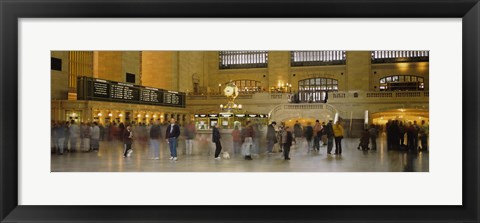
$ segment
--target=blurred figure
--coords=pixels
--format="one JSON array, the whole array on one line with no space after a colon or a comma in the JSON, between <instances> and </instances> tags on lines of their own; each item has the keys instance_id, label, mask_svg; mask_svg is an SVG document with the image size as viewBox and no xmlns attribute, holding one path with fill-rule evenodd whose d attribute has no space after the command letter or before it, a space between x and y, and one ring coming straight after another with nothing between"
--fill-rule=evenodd
<instances>
[{"instance_id":1,"label":"blurred figure","mask_svg":"<svg viewBox=\"0 0 480 223\"><path fill-rule=\"evenodd\" d=\"M65 137L64 148L65 150L69 150L70 137L70 122L66 121L64 127L65 125Z\"/></svg>"},{"instance_id":2,"label":"blurred figure","mask_svg":"<svg viewBox=\"0 0 480 223\"><path fill-rule=\"evenodd\" d=\"M298 146L301 145L303 134L303 129L301 125L297 120L295 124L294 123L294 128L293 132L295 144L296 144L298 148Z\"/></svg>"},{"instance_id":3,"label":"blurred figure","mask_svg":"<svg viewBox=\"0 0 480 223\"><path fill-rule=\"evenodd\" d=\"M242 137L243 141L242 148L244 152L245 156L245 160L252 160L251 154L251 150L253 145L253 141L254 133L253 127L250 123L250 121L247 121L246 124L247 125L246 127L242 129Z\"/></svg>"},{"instance_id":4,"label":"blurred figure","mask_svg":"<svg viewBox=\"0 0 480 223\"><path fill-rule=\"evenodd\" d=\"M150 140L150 147L153 154L153 159L159 160L159 153L160 147L159 140L161 136L161 129L159 124L158 121L155 121L153 126L151 127L149 132Z\"/></svg>"},{"instance_id":5,"label":"blurred figure","mask_svg":"<svg viewBox=\"0 0 480 223\"><path fill-rule=\"evenodd\" d=\"M311 150L313 146L313 127L312 127L310 122L308 122L306 127L304 129L304 135L306 142L307 153L309 153Z\"/></svg>"},{"instance_id":6,"label":"blurred figure","mask_svg":"<svg viewBox=\"0 0 480 223\"><path fill-rule=\"evenodd\" d=\"M401 147L405 146L404 140L405 136L405 126L404 126L402 121L400 121L398 126L399 132L399 140L400 140L399 142Z\"/></svg>"},{"instance_id":7,"label":"blurred figure","mask_svg":"<svg viewBox=\"0 0 480 223\"><path fill-rule=\"evenodd\" d=\"M99 127L97 122L93 122L93 124L91 130L91 149L96 152L100 151L99 150L100 132L100 127Z\"/></svg>"},{"instance_id":8,"label":"blurred figure","mask_svg":"<svg viewBox=\"0 0 480 223\"><path fill-rule=\"evenodd\" d=\"M84 151L90 151L90 138L91 136L90 127L88 123L82 123L80 130L81 130L81 150Z\"/></svg>"},{"instance_id":9,"label":"blurred figure","mask_svg":"<svg viewBox=\"0 0 480 223\"><path fill-rule=\"evenodd\" d=\"M192 155L193 153L193 144L196 137L196 133L195 124L194 126L193 122L188 122L188 123L185 127L185 137L186 151L186 155Z\"/></svg>"},{"instance_id":10,"label":"blurred figure","mask_svg":"<svg viewBox=\"0 0 480 223\"><path fill-rule=\"evenodd\" d=\"M369 132L370 139L372 146L372 150L376 150L377 149L376 140L378 136L378 131L376 127L372 124L370 127Z\"/></svg>"},{"instance_id":11,"label":"blurred figure","mask_svg":"<svg viewBox=\"0 0 480 223\"><path fill-rule=\"evenodd\" d=\"M69 129L70 135L70 152L76 152L77 148L77 140L79 139L80 135L80 129L78 125L76 124L74 120L71 120L71 124Z\"/></svg>"},{"instance_id":12,"label":"blurred figure","mask_svg":"<svg viewBox=\"0 0 480 223\"><path fill-rule=\"evenodd\" d=\"M362 149L363 150L369 150L369 148L368 148L370 136L369 129L365 129L362 133L360 140L360 142L357 148L358 150Z\"/></svg>"},{"instance_id":13,"label":"blurred figure","mask_svg":"<svg viewBox=\"0 0 480 223\"><path fill-rule=\"evenodd\" d=\"M231 134L232 134L233 144L233 150L234 154L239 154L240 152L242 141L241 133L238 126L236 124L234 128L234 129Z\"/></svg>"},{"instance_id":14,"label":"blurred figure","mask_svg":"<svg viewBox=\"0 0 480 223\"><path fill-rule=\"evenodd\" d=\"M419 129L420 140L421 144L421 150L424 151L428 151L428 138L429 128L428 124L426 124L425 120L422 120L421 125Z\"/></svg>"},{"instance_id":15,"label":"blurred figure","mask_svg":"<svg viewBox=\"0 0 480 223\"><path fill-rule=\"evenodd\" d=\"M218 122L213 126L212 135L212 142L215 143L215 151L214 158L217 159L221 159L219 155L222 149L221 142L220 143L221 135L218 128L219 127Z\"/></svg>"},{"instance_id":16,"label":"blurred figure","mask_svg":"<svg viewBox=\"0 0 480 223\"><path fill-rule=\"evenodd\" d=\"M320 146L320 142L322 135L321 133L323 128L319 121L320 120L316 120L315 125L313 128L313 135L314 139L313 144L313 149L317 151L319 151Z\"/></svg>"},{"instance_id":17,"label":"blurred figure","mask_svg":"<svg viewBox=\"0 0 480 223\"><path fill-rule=\"evenodd\" d=\"M327 154L331 154L331 153L333 146L333 140L334 136L332 122L333 122L331 119L324 129L325 130L324 133L326 135L327 139Z\"/></svg>"},{"instance_id":18,"label":"blurred figure","mask_svg":"<svg viewBox=\"0 0 480 223\"><path fill-rule=\"evenodd\" d=\"M166 132L166 136L167 142L169 145L171 155L170 160L178 161L177 154L177 140L180 135L180 129L176 122L175 118L171 118L170 123L167 127Z\"/></svg>"},{"instance_id":19,"label":"blurred figure","mask_svg":"<svg viewBox=\"0 0 480 223\"><path fill-rule=\"evenodd\" d=\"M271 154L272 152L273 154L273 148L275 143L277 143L277 139L275 129L276 123L274 120L269 126L268 124L266 140L267 140L267 153Z\"/></svg>"},{"instance_id":20,"label":"blurred figure","mask_svg":"<svg viewBox=\"0 0 480 223\"><path fill-rule=\"evenodd\" d=\"M127 126L125 130L122 135L123 137L124 147L124 151L123 158L130 157L133 151L132 147L133 139L133 131L131 130L131 126Z\"/></svg>"},{"instance_id":21,"label":"blurred figure","mask_svg":"<svg viewBox=\"0 0 480 223\"><path fill-rule=\"evenodd\" d=\"M321 138L321 140L324 146L327 145L328 139L326 132L326 126L328 126L324 123L326 122L322 122Z\"/></svg>"},{"instance_id":22,"label":"blurred figure","mask_svg":"<svg viewBox=\"0 0 480 223\"><path fill-rule=\"evenodd\" d=\"M289 154L290 152L290 148L292 144L293 138L292 133L289 127L287 126L284 131L283 134L282 139L284 158L286 160L290 160Z\"/></svg>"},{"instance_id":23,"label":"blurred figure","mask_svg":"<svg viewBox=\"0 0 480 223\"><path fill-rule=\"evenodd\" d=\"M56 126L56 130L55 134L58 141L57 140L57 145L56 147L58 148L56 152L57 152L58 155L63 155L64 151L64 145L65 135L66 129L64 124L60 124L60 123Z\"/></svg>"}]
</instances>

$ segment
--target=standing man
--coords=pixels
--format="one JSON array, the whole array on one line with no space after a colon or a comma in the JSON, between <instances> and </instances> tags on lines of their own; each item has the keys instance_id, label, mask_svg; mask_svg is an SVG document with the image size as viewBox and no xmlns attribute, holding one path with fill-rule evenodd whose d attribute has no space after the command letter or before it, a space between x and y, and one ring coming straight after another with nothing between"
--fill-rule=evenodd
<instances>
[{"instance_id":1,"label":"standing man","mask_svg":"<svg viewBox=\"0 0 480 223\"><path fill-rule=\"evenodd\" d=\"M214 125L212 133L212 142L215 143L215 147L216 146L214 158L216 159L220 159L220 157L219 155L221 151L222 147L220 142L221 136L221 135L218 128L218 122Z\"/></svg>"},{"instance_id":2,"label":"standing man","mask_svg":"<svg viewBox=\"0 0 480 223\"><path fill-rule=\"evenodd\" d=\"M193 151L193 146L194 140L196 136L196 132L195 125L192 123L194 122L190 122L186 125L185 130L185 134L186 140L185 138L186 150L186 155L192 155Z\"/></svg>"},{"instance_id":3,"label":"standing man","mask_svg":"<svg viewBox=\"0 0 480 223\"><path fill-rule=\"evenodd\" d=\"M150 146L153 152L153 159L158 160L159 158L159 152L160 146L159 141L161 133L160 125L159 125L158 121L155 121L153 126L151 126L149 134L150 136Z\"/></svg>"},{"instance_id":4,"label":"standing man","mask_svg":"<svg viewBox=\"0 0 480 223\"><path fill-rule=\"evenodd\" d=\"M267 153L271 154L272 152L273 154L273 147L276 142L277 144L277 139L275 129L276 122L274 120L269 126L268 124L267 133L267 137L266 135L267 143Z\"/></svg>"},{"instance_id":5,"label":"standing man","mask_svg":"<svg viewBox=\"0 0 480 223\"><path fill-rule=\"evenodd\" d=\"M330 154L331 156L331 152L333 147L333 136L334 138L333 130L332 121L331 119L324 129L324 132L327 138L327 154Z\"/></svg>"},{"instance_id":6,"label":"standing man","mask_svg":"<svg viewBox=\"0 0 480 223\"><path fill-rule=\"evenodd\" d=\"M177 140L180 134L180 130L179 126L174 122L176 122L175 118L171 118L170 123L167 128L166 131L166 136L167 142L169 145L170 150L171 154L170 160L178 161L177 154L177 148L176 150L177 144Z\"/></svg>"},{"instance_id":7,"label":"standing man","mask_svg":"<svg viewBox=\"0 0 480 223\"><path fill-rule=\"evenodd\" d=\"M333 154L340 155L341 155L342 151L341 142L343 138L344 132L343 128L340 122L341 121L337 121L333 126L333 131L335 139L335 153Z\"/></svg>"}]
</instances>

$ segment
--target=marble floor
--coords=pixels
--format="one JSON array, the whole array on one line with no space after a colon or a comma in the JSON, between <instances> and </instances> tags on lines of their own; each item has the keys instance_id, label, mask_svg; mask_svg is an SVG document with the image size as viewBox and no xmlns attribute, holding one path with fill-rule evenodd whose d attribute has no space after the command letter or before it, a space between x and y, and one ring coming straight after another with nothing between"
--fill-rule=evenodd
<instances>
[{"instance_id":1,"label":"marble floor","mask_svg":"<svg viewBox=\"0 0 480 223\"><path fill-rule=\"evenodd\" d=\"M178 149L179 153L178 161L169 160L170 156L166 142L161 144L160 160L151 159L150 151L147 143L136 142L133 146L134 150L132 157L123 158L123 144L119 142L100 142L100 152L85 152L67 153L63 155L51 154L51 172L58 172L429 172L429 154L425 152L413 153L398 151L387 151L384 136L378 140L378 151L363 151L357 150L359 139L347 138L343 140L343 151L341 156L326 154L326 146L322 146L319 152L308 151L302 144L292 146L291 153L291 160L285 161L281 153L266 154L264 146L260 148L259 154L253 156L253 160L245 160L240 154L236 155L231 152L231 146L223 144L224 148L230 153L231 159L214 160L213 155L214 148L200 151L193 155L184 155L185 148L183 143L179 143Z\"/></svg>"}]
</instances>

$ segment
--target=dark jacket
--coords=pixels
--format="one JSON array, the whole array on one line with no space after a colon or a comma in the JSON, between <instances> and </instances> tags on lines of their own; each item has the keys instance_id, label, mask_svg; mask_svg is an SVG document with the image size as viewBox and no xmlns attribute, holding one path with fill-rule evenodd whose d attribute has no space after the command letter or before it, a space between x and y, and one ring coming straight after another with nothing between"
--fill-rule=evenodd
<instances>
[{"instance_id":1,"label":"dark jacket","mask_svg":"<svg viewBox=\"0 0 480 223\"><path fill-rule=\"evenodd\" d=\"M327 136L329 138L334 136L333 131L333 127L331 123L329 123L326 125L325 132L325 133Z\"/></svg>"},{"instance_id":2,"label":"dark jacket","mask_svg":"<svg viewBox=\"0 0 480 223\"><path fill-rule=\"evenodd\" d=\"M161 136L161 130L159 125L153 125L152 127L151 125L150 132L150 138L153 139L159 139Z\"/></svg>"},{"instance_id":3,"label":"dark jacket","mask_svg":"<svg viewBox=\"0 0 480 223\"><path fill-rule=\"evenodd\" d=\"M305 126L305 130L304 135L308 141L312 140L313 136L313 127L311 126L307 126L306 128Z\"/></svg>"},{"instance_id":4,"label":"dark jacket","mask_svg":"<svg viewBox=\"0 0 480 223\"><path fill-rule=\"evenodd\" d=\"M172 133L170 133L172 124L170 124L167 126L166 133L166 139L171 138L178 138L180 134L180 129L178 125L176 124L173 125L173 128Z\"/></svg>"},{"instance_id":5,"label":"dark jacket","mask_svg":"<svg viewBox=\"0 0 480 223\"><path fill-rule=\"evenodd\" d=\"M298 123L294 125L294 133L295 137L303 137L303 130L300 124Z\"/></svg>"},{"instance_id":6,"label":"dark jacket","mask_svg":"<svg viewBox=\"0 0 480 223\"><path fill-rule=\"evenodd\" d=\"M288 148L289 147L292 145L293 137L292 133L289 131L287 131L286 134L286 140L284 146Z\"/></svg>"},{"instance_id":7,"label":"dark jacket","mask_svg":"<svg viewBox=\"0 0 480 223\"><path fill-rule=\"evenodd\" d=\"M276 136L274 126L272 124L268 125L266 140L267 139L269 141L274 141L276 140Z\"/></svg>"},{"instance_id":8,"label":"dark jacket","mask_svg":"<svg viewBox=\"0 0 480 223\"><path fill-rule=\"evenodd\" d=\"M212 138L212 142L220 142L220 140L221 136L218 128L214 127L213 126Z\"/></svg>"},{"instance_id":9,"label":"dark jacket","mask_svg":"<svg viewBox=\"0 0 480 223\"><path fill-rule=\"evenodd\" d=\"M133 141L132 137L133 139L133 134L131 130L129 130L125 129L123 132L123 142L126 144L132 144Z\"/></svg>"}]
</instances>

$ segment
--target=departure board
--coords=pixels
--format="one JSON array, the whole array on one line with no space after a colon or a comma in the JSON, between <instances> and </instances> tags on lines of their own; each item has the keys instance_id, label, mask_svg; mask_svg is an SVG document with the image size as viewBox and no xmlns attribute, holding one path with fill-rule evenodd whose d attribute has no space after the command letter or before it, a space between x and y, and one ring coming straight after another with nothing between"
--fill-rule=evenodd
<instances>
[{"instance_id":1,"label":"departure board","mask_svg":"<svg viewBox=\"0 0 480 223\"><path fill-rule=\"evenodd\" d=\"M119 102L143 104L164 106L181 107L185 107L185 93L172 91L150 87L141 86L129 83L117 82L106 80L87 77L79 77L77 83L77 96L79 100L95 100L115 102Z\"/></svg>"}]
</instances>

